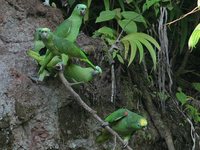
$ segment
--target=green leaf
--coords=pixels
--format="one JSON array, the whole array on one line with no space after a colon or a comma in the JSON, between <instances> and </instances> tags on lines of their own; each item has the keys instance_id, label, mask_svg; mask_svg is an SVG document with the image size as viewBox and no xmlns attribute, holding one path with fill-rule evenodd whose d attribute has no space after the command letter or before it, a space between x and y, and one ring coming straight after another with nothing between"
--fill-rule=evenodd
<instances>
[{"instance_id":1,"label":"green leaf","mask_svg":"<svg viewBox=\"0 0 200 150\"><path fill-rule=\"evenodd\" d=\"M104 4L106 12L108 10L109 10L110 5L110 1L108 0L104 0Z\"/></svg>"},{"instance_id":2,"label":"green leaf","mask_svg":"<svg viewBox=\"0 0 200 150\"><path fill-rule=\"evenodd\" d=\"M143 5L143 9L142 10L143 12L147 10L152 6L160 1L161 0L146 0L146 1Z\"/></svg>"},{"instance_id":3,"label":"green leaf","mask_svg":"<svg viewBox=\"0 0 200 150\"><path fill-rule=\"evenodd\" d=\"M121 20L122 15L121 14L121 9L119 8L117 8L112 11L115 11L115 19L117 20Z\"/></svg>"},{"instance_id":4,"label":"green leaf","mask_svg":"<svg viewBox=\"0 0 200 150\"><path fill-rule=\"evenodd\" d=\"M96 31L97 32L105 35L110 37L111 38L116 38L116 31L113 29L105 26L101 28Z\"/></svg>"},{"instance_id":5,"label":"green leaf","mask_svg":"<svg viewBox=\"0 0 200 150\"><path fill-rule=\"evenodd\" d=\"M199 93L200 91L200 83L192 83L192 84L195 90L196 89Z\"/></svg>"},{"instance_id":6,"label":"green leaf","mask_svg":"<svg viewBox=\"0 0 200 150\"><path fill-rule=\"evenodd\" d=\"M102 22L114 19L115 17L116 12L113 10L114 11L106 10L108 11L103 11L101 12L99 17L97 17L96 22L96 23L101 22Z\"/></svg>"},{"instance_id":7,"label":"green leaf","mask_svg":"<svg viewBox=\"0 0 200 150\"><path fill-rule=\"evenodd\" d=\"M135 22L130 19L122 19L124 20L119 20L118 23L121 27L127 34L132 33L138 32L137 31L137 26Z\"/></svg>"},{"instance_id":8,"label":"green leaf","mask_svg":"<svg viewBox=\"0 0 200 150\"><path fill-rule=\"evenodd\" d=\"M161 49L159 45L155 39L147 34L143 33L135 33L136 38L138 36L143 38L149 41L150 42L159 50Z\"/></svg>"},{"instance_id":9,"label":"green leaf","mask_svg":"<svg viewBox=\"0 0 200 150\"><path fill-rule=\"evenodd\" d=\"M129 66L130 64L133 60L135 56L134 57L136 50L137 49L138 49L140 54L140 62L142 61L144 54L143 44L146 47L150 54L153 61L154 69L156 68L156 53L153 47L151 46L154 45L157 49L161 49L160 48L159 44L154 40L156 39L152 39L154 38L146 34L142 33L132 33L127 35L121 39L122 43L127 45L126 46L125 48L128 47L127 44L127 42L125 43L125 41L127 41L130 43L131 47L131 56L129 62ZM127 53L125 50L125 54ZM136 49L135 47L136 45Z\"/></svg>"},{"instance_id":10,"label":"green leaf","mask_svg":"<svg viewBox=\"0 0 200 150\"><path fill-rule=\"evenodd\" d=\"M186 107L189 114L195 122L200 122L200 112L199 114L198 109L191 105L187 104Z\"/></svg>"},{"instance_id":11,"label":"green leaf","mask_svg":"<svg viewBox=\"0 0 200 150\"><path fill-rule=\"evenodd\" d=\"M131 53L128 65L129 67L130 65L133 61L135 57L137 48L135 42L134 41L130 41L131 49Z\"/></svg>"},{"instance_id":12,"label":"green leaf","mask_svg":"<svg viewBox=\"0 0 200 150\"><path fill-rule=\"evenodd\" d=\"M146 22L143 16L142 15L137 13L133 11L124 11L121 13L124 18L126 19L130 19L136 22L142 22L146 24Z\"/></svg>"},{"instance_id":13,"label":"green leaf","mask_svg":"<svg viewBox=\"0 0 200 150\"><path fill-rule=\"evenodd\" d=\"M135 42L137 46L139 51L140 57L139 63L141 63L144 56L144 50L142 44L137 40L135 40Z\"/></svg>"},{"instance_id":14,"label":"green leaf","mask_svg":"<svg viewBox=\"0 0 200 150\"><path fill-rule=\"evenodd\" d=\"M189 49L191 49L195 48L195 47L198 42L200 38L200 23L199 23L194 30L191 35L189 39L188 44Z\"/></svg>"},{"instance_id":15,"label":"green leaf","mask_svg":"<svg viewBox=\"0 0 200 150\"><path fill-rule=\"evenodd\" d=\"M180 103L181 101L181 105L182 105L186 104L187 100L187 95L186 97L185 93L181 92L177 92L176 94L176 98L177 98Z\"/></svg>"},{"instance_id":16,"label":"green leaf","mask_svg":"<svg viewBox=\"0 0 200 150\"><path fill-rule=\"evenodd\" d=\"M112 45L117 41L114 39L110 39L109 37L105 37L105 40L109 43L107 44Z\"/></svg>"},{"instance_id":17,"label":"green leaf","mask_svg":"<svg viewBox=\"0 0 200 150\"><path fill-rule=\"evenodd\" d=\"M125 52L124 57L126 61L128 55L129 49L130 44L129 43L127 40L125 40L121 42L124 44L124 50Z\"/></svg>"},{"instance_id":18,"label":"green leaf","mask_svg":"<svg viewBox=\"0 0 200 150\"><path fill-rule=\"evenodd\" d=\"M116 56L117 54L117 51L113 51L112 56L113 60Z\"/></svg>"},{"instance_id":19,"label":"green leaf","mask_svg":"<svg viewBox=\"0 0 200 150\"><path fill-rule=\"evenodd\" d=\"M153 63L154 67L152 68L156 69L156 54L154 49L150 43L146 40L146 39L142 38L137 39L144 45L145 45L145 46L148 50L150 54L153 61Z\"/></svg>"},{"instance_id":20,"label":"green leaf","mask_svg":"<svg viewBox=\"0 0 200 150\"><path fill-rule=\"evenodd\" d=\"M118 0L119 4L123 11L125 10L124 3L124 1L122 0Z\"/></svg>"},{"instance_id":21,"label":"green leaf","mask_svg":"<svg viewBox=\"0 0 200 150\"><path fill-rule=\"evenodd\" d=\"M120 63L124 64L124 61L122 57L120 56L122 55L117 54L117 57L120 62Z\"/></svg>"}]
</instances>

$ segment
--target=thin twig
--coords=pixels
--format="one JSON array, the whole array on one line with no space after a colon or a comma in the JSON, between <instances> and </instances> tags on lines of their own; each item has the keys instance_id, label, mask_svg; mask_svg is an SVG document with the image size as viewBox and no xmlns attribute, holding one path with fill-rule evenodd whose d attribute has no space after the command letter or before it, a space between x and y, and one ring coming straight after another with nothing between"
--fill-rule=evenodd
<instances>
[{"instance_id":1,"label":"thin twig","mask_svg":"<svg viewBox=\"0 0 200 150\"><path fill-rule=\"evenodd\" d=\"M190 124L191 128L191 136L193 143L192 150L195 150L196 138L195 134L193 133L195 133L195 129L192 122L188 117L187 120Z\"/></svg>"},{"instance_id":2,"label":"thin twig","mask_svg":"<svg viewBox=\"0 0 200 150\"><path fill-rule=\"evenodd\" d=\"M170 25L180 20L181 20L186 17L200 10L198 7L195 7L193 10L184 15L177 19L165 24L166 25Z\"/></svg>"},{"instance_id":3,"label":"thin twig","mask_svg":"<svg viewBox=\"0 0 200 150\"><path fill-rule=\"evenodd\" d=\"M113 150L117 149L116 148L116 143L117 145L116 140L116 136L114 136L114 145L112 149Z\"/></svg>"},{"instance_id":4,"label":"thin twig","mask_svg":"<svg viewBox=\"0 0 200 150\"><path fill-rule=\"evenodd\" d=\"M111 102L114 103L115 102L114 99L115 101L116 88L116 84L115 75L114 64L112 64L111 69L111 78L112 82L111 93Z\"/></svg>"},{"instance_id":5,"label":"thin twig","mask_svg":"<svg viewBox=\"0 0 200 150\"><path fill-rule=\"evenodd\" d=\"M111 86L112 84L111 91L111 102L114 103L115 96L116 92L116 87L115 72L114 65L114 61L112 57L112 53L115 47L116 48L117 48L116 44L118 43L124 31L125 30L122 30L116 40L112 45L108 51L110 58L110 63L112 64L111 67L111 79L112 83Z\"/></svg>"},{"instance_id":6,"label":"thin twig","mask_svg":"<svg viewBox=\"0 0 200 150\"><path fill-rule=\"evenodd\" d=\"M96 114L97 112L91 108L83 101L79 95L79 94L76 93L70 85L70 84L66 79L64 76L63 71L59 71L59 76L62 82L70 93L74 96L75 99L79 104L80 105L87 111L98 121L102 124L105 124L105 122ZM115 137L124 145L125 145L124 141L123 140L117 133L118 132L116 132L108 126L106 126L105 129ZM131 150L133 149L129 146L127 146L126 149Z\"/></svg>"}]
</instances>

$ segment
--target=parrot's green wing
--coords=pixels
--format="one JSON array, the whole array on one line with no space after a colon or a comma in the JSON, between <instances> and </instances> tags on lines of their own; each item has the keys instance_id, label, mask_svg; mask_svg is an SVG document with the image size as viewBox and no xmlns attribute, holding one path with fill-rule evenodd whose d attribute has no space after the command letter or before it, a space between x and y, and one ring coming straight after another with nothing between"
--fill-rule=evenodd
<instances>
[{"instance_id":1,"label":"parrot's green wing","mask_svg":"<svg viewBox=\"0 0 200 150\"><path fill-rule=\"evenodd\" d=\"M129 140L134 133L136 131L143 128L143 127L147 126L147 120L143 117L137 114L126 109L118 109L118 110L112 113L107 117L106 117L105 121L109 122L110 125L113 130L114 130L123 138L124 142L128 143ZM100 143L104 142L110 138L112 136L109 134L107 130L103 129L103 130L99 136L97 137L96 141Z\"/></svg>"},{"instance_id":2,"label":"parrot's green wing","mask_svg":"<svg viewBox=\"0 0 200 150\"><path fill-rule=\"evenodd\" d=\"M57 27L54 33L56 35L59 37L65 38L70 41L73 42L75 42L77 37L79 33L80 28L82 23L83 17L85 13L87 6L83 4L77 4L72 12L72 13L69 18L68 18Z\"/></svg>"},{"instance_id":3,"label":"parrot's green wing","mask_svg":"<svg viewBox=\"0 0 200 150\"><path fill-rule=\"evenodd\" d=\"M115 111L105 118L105 121L109 123L112 128L114 127L114 129L116 132L115 127L116 125L120 123L121 126L120 120L124 120L124 118L126 118L128 114L128 110L126 109L117 109L119 110ZM96 142L98 143L102 143L108 140L111 136L111 135L107 130L103 129L100 135L96 138Z\"/></svg>"},{"instance_id":4,"label":"parrot's green wing","mask_svg":"<svg viewBox=\"0 0 200 150\"><path fill-rule=\"evenodd\" d=\"M76 44L69 41L65 39L59 38L55 38L55 43L56 47L60 50L61 53L65 53L65 54L70 56L68 57L74 57L78 58L83 61L87 63L94 69L96 69L96 65L95 67L92 62L89 60L83 50L76 45Z\"/></svg>"},{"instance_id":5,"label":"parrot's green wing","mask_svg":"<svg viewBox=\"0 0 200 150\"><path fill-rule=\"evenodd\" d=\"M122 119L128 115L128 111L130 110L124 109L117 109L119 110L115 111L105 118L105 121L111 123L113 123Z\"/></svg>"},{"instance_id":6,"label":"parrot's green wing","mask_svg":"<svg viewBox=\"0 0 200 150\"><path fill-rule=\"evenodd\" d=\"M72 32L71 30L72 28L72 21L67 19L65 21L58 26L54 32L54 34L58 36L64 38L66 38L69 39L67 38L71 31ZM78 28L77 30L79 30Z\"/></svg>"},{"instance_id":7,"label":"parrot's green wing","mask_svg":"<svg viewBox=\"0 0 200 150\"><path fill-rule=\"evenodd\" d=\"M65 38L72 42L76 42L75 41L79 33L80 28L82 23L83 14L85 13L87 6L83 4L77 4L69 18L68 18L58 26L57 27L54 33L56 35L60 37ZM41 40L39 36L39 32L41 28L37 28L34 37L34 47L33 49L37 52L38 52L43 48L45 47L44 43Z\"/></svg>"},{"instance_id":8,"label":"parrot's green wing","mask_svg":"<svg viewBox=\"0 0 200 150\"><path fill-rule=\"evenodd\" d=\"M88 82L92 80L93 78L93 77L95 70L93 68L89 67L85 68L78 65L72 64L68 64L70 65L67 65L64 71L64 75L68 78L70 78L78 82Z\"/></svg>"}]
</instances>

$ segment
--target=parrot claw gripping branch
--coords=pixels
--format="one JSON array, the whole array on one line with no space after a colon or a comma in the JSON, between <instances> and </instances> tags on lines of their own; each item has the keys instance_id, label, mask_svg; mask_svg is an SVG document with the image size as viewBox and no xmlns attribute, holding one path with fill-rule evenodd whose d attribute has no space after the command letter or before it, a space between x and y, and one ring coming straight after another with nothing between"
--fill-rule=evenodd
<instances>
[{"instance_id":1,"label":"parrot claw gripping branch","mask_svg":"<svg viewBox=\"0 0 200 150\"><path fill-rule=\"evenodd\" d=\"M68 90L74 97L77 102L97 120L101 123L103 128L101 134L97 137L96 141L100 143L106 141L112 137L112 135L120 141L126 149L131 150L133 149L127 145L129 140L136 130L142 129L143 127L147 126L147 122L145 118L130 111L126 109L120 109L110 114L104 121L97 115L95 111L88 106L81 98L71 87L73 85L88 82L92 80L94 76L102 73L102 69L98 66L94 66L92 62L88 59L83 50L76 45L75 41L79 33L80 28L82 21L84 15L87 7L83 4L77 4L74 9L70 17L68 18L56 28L57 29L53 32L48 28L37 28L36 31L34 41L34 49L27 52L28 56L32 57L37 62L40 67L39 72L39 79L32 78L33 80L38 81L43 81L46 76L54 75L54 76L58 74L62 82ZM77 58L87 63L91 67L82 67L78 65L71 62L72 58ZM73 83L69 83L67 80L76 81ZM45 0L45 4L49 4L49 0ZM42 52L46 48L46 52Z\"/></svg>"}]
</instances>

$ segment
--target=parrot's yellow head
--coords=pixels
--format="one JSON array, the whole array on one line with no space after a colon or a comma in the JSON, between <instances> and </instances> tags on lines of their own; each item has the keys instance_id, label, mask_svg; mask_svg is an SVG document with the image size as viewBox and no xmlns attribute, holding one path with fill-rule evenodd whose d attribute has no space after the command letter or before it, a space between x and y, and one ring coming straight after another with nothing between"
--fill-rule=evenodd
<instances>
[{"instance_id":1,"label":"parrot's yellow head","mask_svg":"<svg viewBox=\"0 0 200 150\"><path fill-rule=\"evenodd\" d=\"M76 15L84 16L86 12L87 6L84 4L77 4L75 8L74 9L73 13L78 14Z\"/></svg>"},{"instance_id":2,"label":"parrot's yellow head","mask_svg":"<svg viewBox=\"0 0 200 150\"><path fill-rule=\"evenodd\" d=\"M48 39L50 35L51 30L48 28L40 28L39 30L39 34L42 40L43 39Z\"/></svg>"},{"instance_id":3,"label":"parrot's yellow head","mask_svg":"<svg viewBox=\"0 0 200 150\"><path fill-rule=\"evenodd\" d=\"M143 127L147 126L147 120L145 118L141 118L139 122L140 126Z\"/></svg>"}]
</instances>

